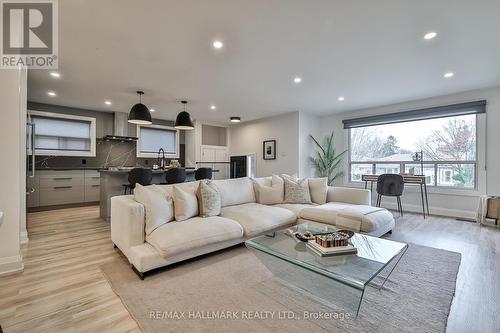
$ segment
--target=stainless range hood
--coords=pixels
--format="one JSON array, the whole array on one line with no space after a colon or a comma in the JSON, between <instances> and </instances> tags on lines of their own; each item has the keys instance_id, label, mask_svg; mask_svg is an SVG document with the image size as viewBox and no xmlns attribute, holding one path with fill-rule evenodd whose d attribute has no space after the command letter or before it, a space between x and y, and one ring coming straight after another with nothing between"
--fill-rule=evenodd
<instances>
[{"instance_id":1,"label":"stainless range hood","mask_svg":"<svg viewBox=\"0 0 500 333\"><path fill-rule=\"evenodd\" d=\"M128 114L120 112L114 112L114 118L113 135L107 135L103 137L103 140L110 141L135 141L139 139L134 136L130 135L129 131ZM135 129L135 126L129 126L132 127Z\"/></svg>"}]
</instances>

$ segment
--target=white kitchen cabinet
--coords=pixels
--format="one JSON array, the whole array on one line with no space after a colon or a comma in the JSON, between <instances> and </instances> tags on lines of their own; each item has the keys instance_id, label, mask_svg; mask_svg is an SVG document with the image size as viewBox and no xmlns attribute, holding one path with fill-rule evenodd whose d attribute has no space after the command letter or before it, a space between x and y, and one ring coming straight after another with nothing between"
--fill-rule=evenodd
<instances>
[{"instance_id":1,"label":"white kitchen cabinet","mask_svg":"<svg viewBox=\"0 0 500 333\"><path fill-rule=\"evenodd\" d=\"M203 147L201 148L202 152L201 154L202 156L202 162L215 162L216 156L215 149L211 147Z\"/></svg>"}]
</instances>

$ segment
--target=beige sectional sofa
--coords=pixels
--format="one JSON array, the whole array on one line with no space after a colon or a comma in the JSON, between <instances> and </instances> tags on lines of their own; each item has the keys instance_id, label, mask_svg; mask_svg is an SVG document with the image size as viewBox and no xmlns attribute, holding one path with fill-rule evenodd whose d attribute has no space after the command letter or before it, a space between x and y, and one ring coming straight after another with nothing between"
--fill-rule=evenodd
<instances>
[{"instance_id":1,"label":"beige sectional sofa","mask_svg":"<svg viewBox=\"0 0 500 333\"><path fill-rule=\"evenodd\" d=\"M247 239L270 231L284 228L297 223L325 223L380 237L394 228L394 220L392 214L386 210L370 206L370 190L336 187L327 187L326 204L285 204L265 205L257 203L254 188L254 180L245 178L212 181L220 193L221 209L219 216L203 217L195 216L183 221L172 221L155 228L146 235L146 210L143 204L136 201L133 195L116 196L111 199L111 240L127 258L135 271L142 279L145 272L204 254L242 243ZM186 187L198 186L196 182L173 185L153 185L165 192L168 196L173 191L173 186ZM267 182L268 178L262 178L255 181Z\"/></svg>"}]
</instances>

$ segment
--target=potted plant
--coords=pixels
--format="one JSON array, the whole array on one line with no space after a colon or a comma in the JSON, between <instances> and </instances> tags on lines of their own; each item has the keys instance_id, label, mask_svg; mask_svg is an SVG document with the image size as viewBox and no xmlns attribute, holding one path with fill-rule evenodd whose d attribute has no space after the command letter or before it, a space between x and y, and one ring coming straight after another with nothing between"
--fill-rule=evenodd
<instances>
[{"instance_id":1,"label":"potted plant","mask_svg":"<svg viewBox=\"0 0 500 333\"><path fill-rule=\"evenodd\" d=\"M311 134L310 136L314 143L317 149L316 156L310 158L312 164L316 170L316 174L320 177L326 177L328 180L328 185L332 185L335 179L339 178L343 173L342 169L340 171L342 159L347 150L337 154L334 145L334 132L332 131L331 135L325 139L324 144L320 144Z\"/></svg>"}]
</instances>

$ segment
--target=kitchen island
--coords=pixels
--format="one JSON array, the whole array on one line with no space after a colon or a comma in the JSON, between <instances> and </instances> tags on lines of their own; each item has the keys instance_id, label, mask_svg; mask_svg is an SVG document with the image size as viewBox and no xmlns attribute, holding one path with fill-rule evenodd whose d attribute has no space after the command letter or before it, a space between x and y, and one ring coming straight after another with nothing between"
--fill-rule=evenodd
<instances>
[{"instance_id":1,"label":"kitchen island","mask_svg":"<svg viewBox=\"0 0 500 333\"><path fill-rule=\"evenodd\" d=\"M112 168L108 169L103 169L99 170L100 174L100 217L109 222L110 221L111 197L124 194L124 184L128 184L128 177L129 171L133 168ZM166 184L165 175L166 170L152 170L153 175L152 184ZM186 169L187 177L187 181L194 180L194 169Z\"/></svg>"}]
</instances>

